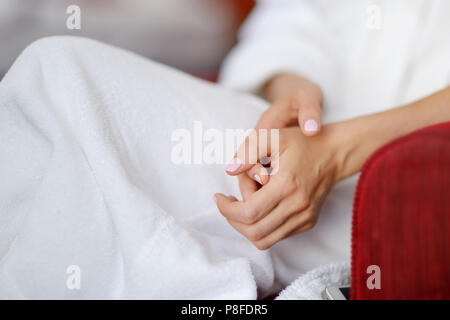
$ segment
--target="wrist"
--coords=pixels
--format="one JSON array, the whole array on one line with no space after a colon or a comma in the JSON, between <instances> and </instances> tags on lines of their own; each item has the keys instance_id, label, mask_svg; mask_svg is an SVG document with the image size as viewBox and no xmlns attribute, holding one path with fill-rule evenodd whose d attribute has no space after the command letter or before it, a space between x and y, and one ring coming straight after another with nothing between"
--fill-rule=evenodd
<instances>
[{"instance_id":1,"label":"wrist","mask_svg":"<svg viewBox=\"0 0 450 320\"><path fill-rule=\"evenodd\" d=\"M385 144L392 140L421 127L414 123L413 119L408 119L408 113L405 109L401 108L349 120L330 124L330 140L335 153L335 157L337 172L337 181L347 178L360 171L365 162L370 156L374 152Z\"/></svg>"},{"instance_id":2,"label":"wrist","mask_svg":"<svg viewBox=\"0 0 450 320\"><path fill-rule=\"evenodd\" d=\"M366 159L370 154L365 150L363 142L368 134L366 128L358 128L360 125L353 120L348 121L333 123L324 126L322 133L327 136L327 144L333 159L333 165L335 169L335 182L338 182L349 177L358 172L359 172Z\"/></svg>"},{"instance_id":3,"label":"wrist","mask_svg":"<svg viewBox=\"0 0 450 320\"><path fill-rule=\"evenodd\" d=\"M336 170L336 181L342 180L360 171L368 157L385 144L399 137L410 133L421 128L441 122L450 119L450 109L448 106L450 99L450 86L432 95L412 103L408 105L370 115L357 118L342 122L333 123L323 127L323 133L326 137L327 141L327 146L330 150Z\"/></svg>"}]
</instances>

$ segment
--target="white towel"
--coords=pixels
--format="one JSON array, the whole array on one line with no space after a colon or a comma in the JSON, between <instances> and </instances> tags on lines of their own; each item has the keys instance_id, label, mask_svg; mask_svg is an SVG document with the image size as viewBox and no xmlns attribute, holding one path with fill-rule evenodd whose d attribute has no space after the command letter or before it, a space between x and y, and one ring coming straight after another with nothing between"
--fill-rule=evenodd
<instances>
[{"instance_id":1,"label":"white towel","mask_svg":"<svg viewBox=\"0 0 450 320\"><path fill-rule=\"evenodd\" d=\"M312 270L301 276L281 292L275 300L318 300L323 299L322 294L326 287L333 286L342 286L350 284L350 265L348 261L346 262L338 263L321 266Z\"/></svg>"},{"instance_id":2,"label":"white towel","mask_svg":"<svg viewBox=\"0 0 450 320\"><path fill-rule=\"evenodd\" d=\"M225 174L223 165L177 165L171 161L171 153L175 143L170 138L175 129L192 129L194 121L199 120L205 129L214 128L222 132L227 128L252 128L267 104L253 96L241 94L193 78L125 51L90 40L70 37L55 37L36 41L24 51L0 83L0 298L33 298L90 299L94 298L219 299L254 299L274 292L311 268L348 258L349 242L349 210L323 214L315 229L284 241L267 251L260 251L230 226L217 210L212 198L214 192L239 195L236 179ZM282 258L287 252L300 263L294 264ZM330 199L341 198L338 186Z\"/></svg>"}]
</instances>

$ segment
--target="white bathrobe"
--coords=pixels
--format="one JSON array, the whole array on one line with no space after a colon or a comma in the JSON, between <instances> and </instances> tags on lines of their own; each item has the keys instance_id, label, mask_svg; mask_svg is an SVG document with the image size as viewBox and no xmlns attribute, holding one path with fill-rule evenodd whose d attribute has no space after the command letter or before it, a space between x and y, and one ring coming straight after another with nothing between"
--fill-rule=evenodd
<instances>
[{"instance_id":1,"label":"white bathrobe","mask_svg":"<svg viewBox=\"0 0 450 320\"><path fill-rule=\"evenodd\" d=\"M325 95L324 118L326 122L338 121L394 107L420 98L446 86L450 79L450 2L445 0L345 0L341 1L323 0L260 0L241 30L239 43L225 61L220 79L222 84L239 90L255 92L273 75L285 71L305 75L320 85Z\"/></svg>"},{"instance_id":2,"label":"white bathrobe","mask_svg":"<svg viewBox=\"0 0 450 320\"><path fill-rule=\"evenodd\" d=\"M171 158L174 145L170 135L177 129L191 129L194 121L201 120L205 129L251 128L268 104L256 97L206 83L124 51L85 39L55 37L38 41L26 49L0 83L0 298L236 298L251 299L274 292L315 267L349 259L351 211L355 177L338 184L330 194L316 228L280 242L270 250L260 252L225 222L211 198L214 191L239 195L236 179L225 175L223 165L176 165ZM354 0L348 7L343 3L316 1L281 2L277 0L264 2L254 13L243 32L243 39L226 63L222 79L225 84L241 89L255 91L269 76L281 71L298 72L309 76L323 87L326 96L325 119L331 121L371 112L406 102L443 87L448 73L448 43L443 40L449 27L446 20L449 4L443 1L416 1L414 6L381 5L382 27L377 31L365 27L365 6Z\"/></svg>"}]
</instances>

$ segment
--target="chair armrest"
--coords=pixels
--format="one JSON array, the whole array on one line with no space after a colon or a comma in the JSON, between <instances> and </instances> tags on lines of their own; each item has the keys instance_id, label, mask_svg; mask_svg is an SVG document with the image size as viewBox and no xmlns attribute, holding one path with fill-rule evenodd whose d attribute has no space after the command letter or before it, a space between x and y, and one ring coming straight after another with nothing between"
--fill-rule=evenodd
<instances>
[{"instance_id":1,"label":"chair armrest","mask_svg":"<svg viewBox=\"0 0 450 320\"><path fill-rule=\"evenodd\" d=\"M450 299L450 226L449 222L450 208L450 122L437 125L420 130L391 142L374 153L364 166L359 181L355 198L352 237L352 280L351 295L352 299ZM371 288L377 279L373 277L377 271L368 267L372 265L378 266L381 289Z\"/></svg>"}]
</instances>

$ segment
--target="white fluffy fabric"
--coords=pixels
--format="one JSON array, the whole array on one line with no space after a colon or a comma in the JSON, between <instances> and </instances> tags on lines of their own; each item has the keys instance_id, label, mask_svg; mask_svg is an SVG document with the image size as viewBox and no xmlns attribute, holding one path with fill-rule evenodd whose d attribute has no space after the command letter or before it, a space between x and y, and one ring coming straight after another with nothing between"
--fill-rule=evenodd
<instances>
[{"instance_id":1,"label":"white fluffy fabric","mask_svg":"<svg viewBox=\"0 0 450 320\"><path fill-rule=\"evenodd\" d=\"M175 142L171 141L171 133L180 128L191 130L195 120L202 120L203 129L252 128L268 104L250 95L241 94L193 78L125 51L85 39L66 37L55 37L36 41L22 53L0 84L0 298L117 299L121 298L192 299L252 299L276 292L306 271L323 264L348 259L352 184L340 183L331 194L317 227L312 230L281 242L270 250L260 251L230 226L217 210L212 198L214 192L239 195L236 178L226 176L223 165L177 165L171 161L171 152ZM67 281L71 279L70 266L78 266L81 272L80 288L67 287Z\"/></svg>"},{"instance_id":2,"label":"white fluffy fabric","mask_svg":"<svg viewBox=\"0 0 450 320\"><path fill-rule=\"evenodd\" d=\"M305 75L321 86L325 96L323 115L325 122L332 122L372 113L404 104L425 96L450 84L450 42L448 38L450 27L450 0L340 0L259 0L240 33L239 42L225 62L220 79L224 85L241 90L255 92L269 79L278 73L287 72Z\"/></svg>"},{"instance_id":3,"label":"white fluffy fabric","mask_svg":"<svg viewBox=\"0 0 450 320\"><path fill-rule=\"evenodd\" d=\"M343 262L341 263L333 264L321 266L312 270L301 276L280 293L276 299L277 300L319 300L323 298L322 293L326 287L333 286L342 286L350 284L350 267L349 262Z\"/></svg>"},{"instance_id":4,"label":"white fluffy fabric","mask_svg":"<svg viewBox=\"0 0 450 320\"><path fill-rule=\"evenodd\" d=\"M236 178L226 176L223 165L200 164L178 165L172 162L171 155L174 144L170 136L177 128L192 130L194 121L201 121L204 129L252 128L268 104L258 98L198 80L125 51L85 39L56 37L36 41L22 53L0 84L0 298L120 299L125 298L198 299L253 299L277 292L305 273L320 266L349 260L352 201L357 176L335 185L328 197L315 228L280 242L268 251L260 251L228 224L218 211L212 199L214 191L239 196ZM450 2L445 0L405 0L393 1L349 0L345 2L326 1L262 0L241 32L241 42L227 60L221 82L235 89L257 91L267 79L282 71L305 74L322 86L325 95L324 122L336 121L397 106L431 93L448 85L450 43L444 40L448 35ZM279 297L319 298L310 281L298 280ZM381 14L380 29L367 28L367 8L375 4ZM81 269L81 289L70 289L67 285L73 264Z\"/></svg>"}]
</instances>

